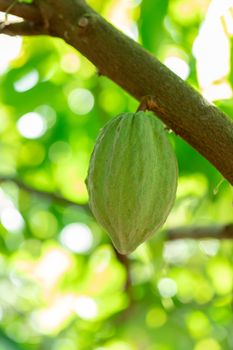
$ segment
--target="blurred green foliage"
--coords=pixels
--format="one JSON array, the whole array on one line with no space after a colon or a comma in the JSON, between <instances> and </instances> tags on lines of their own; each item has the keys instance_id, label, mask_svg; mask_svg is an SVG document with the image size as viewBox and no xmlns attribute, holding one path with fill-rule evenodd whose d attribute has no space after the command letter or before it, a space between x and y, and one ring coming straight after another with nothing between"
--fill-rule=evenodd
<instances>
[{"instance_id":1,"label":"blurred green foliage","mask_svg":"<svg viewBox=\"0 0 233 350\"><path fill-rule=\"evenodd\" d=\"M105 77L98 77L95 67L77 52L59 39L44 38L11 38L0 35L0 95L0 248L0 350L76 350L192 350L233 350L233 317L232 310L233 272L233 242L213 240L203 241L185 240L166 242L166 232L161 232L130 255L124 264L117 256L106 234L85 208L88 199L85 182L90 155L99 129L111 118L119 113L136 110L138 103ZM218 77L203 76L200 54L204 52L208 60L208 40L199 54L195 45L205 22L213 16L218 17L219 12L214 13L211 0L127 0L89 0L90 4L106 18L135 39L209 98L231 117L233 116L232 89L232 54L225 73ZM169 137L174 146L178 158L180 175L176 202L164 228L230 223L233 219L232 208L233 192L229 185L209 163L181 139L170 133ZM225 9L221 19L228 18L224 29L226 44L231 45L232 28L229 23L233 22L231 9ZM20 186L14 179L18 179L32 189L58 194L68 200L63 204L52 195L44 196ZM209 61L215 72L226 63Z\"/></svg>"}]
</instances>

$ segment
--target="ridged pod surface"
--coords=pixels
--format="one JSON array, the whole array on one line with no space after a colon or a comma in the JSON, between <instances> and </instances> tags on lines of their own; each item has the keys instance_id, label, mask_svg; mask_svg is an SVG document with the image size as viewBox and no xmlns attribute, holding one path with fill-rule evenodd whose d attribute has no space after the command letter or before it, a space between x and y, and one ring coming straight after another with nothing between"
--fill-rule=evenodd
<instances>
[{"instance_id":1,"label":"ridged pod surface","mask_svg":"<svg viewBox=\"0 0 233 350\"><path fill-rule=\"evenodd\" d=\"M123 113L109 121L100 132L92 153L86 182L89 195L89 201L90 207L97 221L106 229L116 248L121 254L127 254L133 251L136 247L147 239L163 225L174 203L177 185L177 175L178 171L176 157L161 123L152 115L148 115L141 111L136 113Z\"/></svg>"}]
</instances>

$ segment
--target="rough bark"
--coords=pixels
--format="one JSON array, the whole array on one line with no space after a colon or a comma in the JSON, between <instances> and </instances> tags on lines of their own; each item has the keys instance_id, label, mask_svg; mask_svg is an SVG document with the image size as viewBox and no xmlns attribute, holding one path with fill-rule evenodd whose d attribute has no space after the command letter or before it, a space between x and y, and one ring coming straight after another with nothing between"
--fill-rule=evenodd
<instances>
[{"instance_id":1,"label":"rough bark","mask_svg":"<svg viewBox=\"0 0 233 350\"><path fill-rule=\"evenodd\" d=\"M219 172L233 185L233 122L226 115L203 99L201 95L172 72L138 44L116 29L98 14L88 7L84 0L35 0L34 5L17 5L11 12L33 22L38 23L34 34L47 34L62 38L89 59L97 68L100 73L110 78L137 99L141 101L144 96L151 95L151 108L162 121L178 135L185 140L216 167ZM11 1L0 0L0 10L5 11L7 6ZM17 30L11 29L11 34L17 34ZM26 16L23 12L21 6L25 6ZM7 25L2 31L7 33ZM28 34L31 34L29 29Z\"/></svg>"}]
</instances>

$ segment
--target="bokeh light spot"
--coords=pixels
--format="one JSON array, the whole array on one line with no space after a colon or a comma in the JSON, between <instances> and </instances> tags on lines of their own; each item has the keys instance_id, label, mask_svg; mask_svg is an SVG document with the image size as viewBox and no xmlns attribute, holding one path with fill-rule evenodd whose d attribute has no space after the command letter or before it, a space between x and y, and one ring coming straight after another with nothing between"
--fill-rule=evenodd
<instances>
[{"instance_id":1,"label":"bokeh light spot","mask_svg":"<svg viewBox=\"0 0 233 350\"><path fill-rule=\"evenodd\" d=\"M33 140L34 141L28 141L21 145L19 155L20 162L21 162L26 165L33 166L41 164L45 157L45 149L43 145L43 144Z\"/></svg>"},{"instance_id":2,"label":"bokeh light spot","mask_svg":"<svg viewBox=\"0 0 233 350\"><path fill-rule=\"evenodd\" d=\"M97 305L95 301L92 298L84 296L81 296L76 299L76 300L74 308L79 317L87 320L92 319L96 317L98 313Z\"/></svg>"},{"instance_id":3,"label":"bokeh light spot","mask_svg":"<svg viewBox=\"0 0 233 350\"><path fill-rule=\"evenodd\" d=\"M80 60L77 54L73 53L66 53L62 58L61 63L61 67L64 72L72 74L77 72L80 68L81 65Z\"/></svg>"},{"instance_id":4,"label":"bokeh light spot","mask_svg":"<svg viewBox=\"0 0 233 350\"><path fill-rule=\"evenodd\" d=\"M176 283L173 279L169 278L163 278L159 280L158 285L158 289L160 294L165 298L169 298L175 296L177 292L177 287Z\"/></svg>"},{"instance_id":5,"label":"bokeh light spot","mask_svg":"<svg viewBox=\"0 0 233 350\"><path fill-rule=\"evenodd\" d=\"M39 211L32 213L30 216L30 226L33 233L35 237L42 239L48 238L54 236L56 233L58 228L58 224L55 216L51 213L47 211Z\"/></svg>"},{"instance_id":6,"label":"bokeh light spot","mask_svg":"<svg viewBox=\"0 0 233 350\"><path fill-rule=\"evenodd\" d=\"M42 116L46 122L46 126L49 128L51 128L56 122L57 117L56 112L50 105L39 105L35 110L35 112Z\"/></svg>"},{"instance_id":7,"label":"bokeh light spot","mask_svg":"<svg viewBox=\"0 0 233 350\"><path fill-rule=\"evenodd\" d=\"M23 92L27 91L31 89L38 83L39 77L38 71L34 69L30 72L14 83L14 89L18 92Z\"/></svg>"},{"instance_id":8,"label":"bokeh light spot","mask_svg":"<svg viewBox=\"0 0 233 350\"><path fill-rule=\"evenodd\" d=\"M21 49L22 42L22 38L18 36L16 37L12 37L5 35L2 34L0 37L0 48L4 48L1 52L0 69L0 73L2 73L7 69L9 64L11 60L15 59L19 54Z\"/></svg>"},{"instance_id":9,"label":"bokeh light spot","mask_svg":"<svg viewBox=\"0 0 233 350\"><path fill-rule=\"evenodd\" d=\"M230 293L232 293L233 283L232 273L232 269L231 265L227 260L219 258L214 261L211 261L207 267L207 271L209 276L210 276L213 287L214 286L215 290L218 294L223 295Z\"/></svg>"},{"instance_id":10,"label":"bokeh light spot","mask_svg":"<svg viewBox=\"0 0 233 350\"><path fill-rule=\"evenodd\" d=\"M46 126L45 122L43 118L40 114L33 112L31 112L24 115L19 119L17 123L17 127L21 135L29 139L33 139L41 137L46 131Z\"/></svg>"},{"instance_id":11,"label":"bokeh light spot","mask_svg":"<svg viewBox=\"0 0 233 350\"><path fill-rule=\"evenodd\" d=\"M94 105L94 97L92 93L89 90L81 88L78 88L71 91L68 97L68 102L69 106L73 113L80 115L84 115L90 112L92 109Z\"/></svg>"},{"instance_id":12,"label":"bokeh light spot","mask_svg":"<svg viewBox=\"0 0 233 350\"><path fill-rule=\"evenodd\" d=\"M165 65L176 74L184 80L186 80L188 77L190 70L188 64L182 59L178 57L172 56L171 57L167 57L164 62Z\"/></svg>"},{"instance_id":13,"label":"bokeh light spot","mask_svg":"<svg viewBox=\"0 0 233 350\"><path fill-rule=\"evenodd\" d=\"M71 258L68 253L64 251L60 248L55 248L47 250L38 262L34 271L34 275L38 280L39 282L43 284L44 289L49 289L53 287L61 276L71 268L72 262Z\"/></svg>"},{"instance_id":14,"label":"bokeh light spot","mask_svg":"<svg viewBox=\"0 0 233 350\"><path fill-rule=\"evenodd\" d=\"M93 237L92 233L90 229L87 225L80 223L73 223L68 225L61 231L60 238L61 242L65 247L74 252L79 253L84 253L88 251L92 246L93 242Z\"/></svg>"},{"instance_id":15,"label":"bokeh light spot","mask_svg":"<svg viewBox=\"0 0 233 350\"><path fill-rule=\"evenodd\" d=\"M167 319L167 317L166 313L163 309L158 307L159 308L154 308L150 310L147 314L146 319L146 321L149 327L154 328L158 328L162 326L166 323Z\"/></svg>"},{"instance_id":16,"label":"bokeh light spot","mask_svg":"<svg viewBox=\"0 0 233 350\"><path fill-rule=\"evenodd\" d=\"M204 253L209 256L215 256L217 253L220 247L220 244L218 240L216 240L212 239L214 240L210 240L200 241L199 244L200 250Z\"/></svg>"},{"instance_id":17,"label":"bokeh light spot","mask_svg":"<svg viewBox=\"0 0 233 350\"><path fill-rule=\"evenodd\" d=\"M195 345L194 350L220 350L222 349L218 342L214 339L212 338L208 338L200 341Z\"/></svg>"},{"instance_id":18,"label":"bokeh light spot","mask_svg":"<svg viewBox=\"0 0 233 350\"><path fill-rule=\"evenodd\" d=\"M211 331L211 327L208 319L206 315L203 313L199 311L195 311L191 313L190 314L186 320L187 322L187 326L191 335L196 338L202 337L208 335Z\"/></svg>"},{"instance_id":19,"label":"bokeh light spot","mask_svg":"<svg viewBox=\"0 0 233 350\"><path fill-rule=\"evenodd\" d=\"M8 230L11 232L16 232L22 230L24 226L24 221L19 211L14 208L8 208L10 207L3 209L0 216L2 225Z\"/></svg>"},{"instance_id":20,"label":"bokeh light spot","mask_svg":"<svg viewBox=\"0 0 233 350\"><path fill-rule=\"evenodd\" d=\"M71 316L73 312L72 307L74 300L73 295L65 294L67 295L61 295L55 298L53 302L46 308L38 310L32 313L31 318L31 323L33 328L42 333L48 334L53 332L59 330L63 323Z\"/></svg>"},{"instance_id":21,"label":"bokeh light spot","mask_svg":"<svg viewBox=\"0 0 233 350\"><path fill-rule=\"evenodd\" d=\"M189 245L187 241L183 240L178 240L176 241L166 242L164 248L163 255L165 260L170 263L175 264L183 263L187 261L191 254L190 253Z\"/></svg>"}]
</instances>

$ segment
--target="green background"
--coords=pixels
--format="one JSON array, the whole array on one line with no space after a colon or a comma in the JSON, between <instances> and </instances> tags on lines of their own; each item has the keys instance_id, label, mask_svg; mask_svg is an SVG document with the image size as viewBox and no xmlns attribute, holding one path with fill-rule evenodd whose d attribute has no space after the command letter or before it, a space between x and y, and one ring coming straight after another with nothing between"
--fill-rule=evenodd
<instances>
[{"instance_id":1,"label":"green background","mask_svg":"<svg viewBox=\"0 0 233 350\"><path fill-rule=\"evenodd\" d=\"M168 134L176 153L179 165L179 181L176 202L163 229L150 240L142 245L123 262L117 256L107 235L85 208L88 200L85 182L90 155L100 128L111 118L120 113L137 110L138 102L105 77L98 75L95 67L76 51L61 40L43 37L21 39L0 36L0 40L7 40L7 48L19 46L19 52L6 66L1 68L0 85L0 320L0 350L38 349L43 350L148 350L233 350L233 315L232 311L233 263L233 242L216 240L198 241L192 240L166 241L166 230L181 226L220 225L230 223L233 217L233 189L206 160L181 139L172 133ZM90 4L104 17L131 36L168 66L172 61L177 73L229 115L233 117L232 80L232 9L224 8L214 10L214 2L207 0L127 0L89 0ZM213 33L216 25L221 39L214 38L217 55L208 46L213 39L205 40L205 33ZM0 63L3 59L6 48L0 44ZM62 202L55 195L63 196L67 201ZM198 49L197 40L206 44ZM130 273L130 287L125 283ZM48 192L52 195L41 195L37 192ZM216 73L225 67L225 72Z\"/></svg>"}]
</instances>

